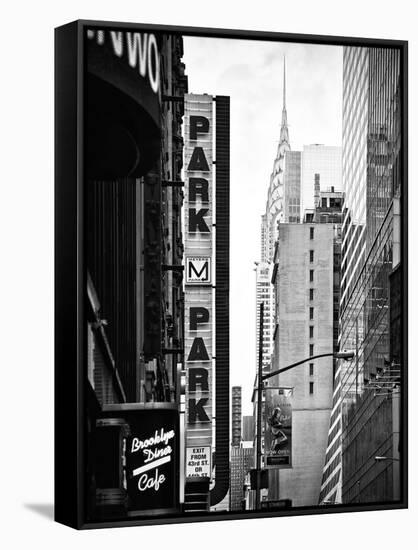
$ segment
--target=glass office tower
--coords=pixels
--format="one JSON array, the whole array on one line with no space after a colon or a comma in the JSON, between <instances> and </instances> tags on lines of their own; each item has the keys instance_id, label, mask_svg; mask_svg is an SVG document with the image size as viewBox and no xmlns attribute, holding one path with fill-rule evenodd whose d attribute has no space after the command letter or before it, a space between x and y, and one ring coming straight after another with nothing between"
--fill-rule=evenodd
<instances>
[{"instance_id":1,"label":"glass office tower","mask_svg":"<svg viewBox=\"0 0 418 550\"><path fill-rule=\"evenodd\" d=\"M343 503L395 501L399 494L398 423L399 392L387 382L380 391L375 381L388 369L399 368L402 359L393 355L394 341L401 337L400 333L391 334L389 297L391 290L392 273L400 263L398 225L401 187L400 150L400 54L398 50L386 48L373 49L345 47L343 59L343 186L346 198L343 229L339 348L356 350L356 359L348 363L341 363L341 418L335 421L341 423L341 439L335 453L342 451L342 461L335 461L334 470L340 486ZM375 460L375 456L388 456L396 459L380 462ZM342 477L338 476L342 466Z\"/></svg>"}]
</instances>

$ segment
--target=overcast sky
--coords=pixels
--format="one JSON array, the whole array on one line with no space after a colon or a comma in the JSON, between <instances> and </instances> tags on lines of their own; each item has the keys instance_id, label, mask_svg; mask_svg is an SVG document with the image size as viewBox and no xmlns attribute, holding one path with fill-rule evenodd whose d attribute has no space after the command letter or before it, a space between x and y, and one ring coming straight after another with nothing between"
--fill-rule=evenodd
<instances>
[{"instance_id":1,"label":"overcast sky","mask_svg":"<svg viewBox=\"0 0 418 550\"><path fill-rule=\"evenodd\" d=\"M270 176L278 144L283 100L283 57L286 56L286 101L291 150L301 150L303 145L317 143L328 145L341 145L342 65L342 47L279 43L245 40L191 37L184 37L184 60L189 81L189 92L231 96L231 252L230 256L231 278L230 305L231 321L231 385L241 385L243 389L243 414L252 414L251 396L256 370L255 345L255 284L254 261L260 260L260 218L265 209Z\"/></svg>"}]
</instances>

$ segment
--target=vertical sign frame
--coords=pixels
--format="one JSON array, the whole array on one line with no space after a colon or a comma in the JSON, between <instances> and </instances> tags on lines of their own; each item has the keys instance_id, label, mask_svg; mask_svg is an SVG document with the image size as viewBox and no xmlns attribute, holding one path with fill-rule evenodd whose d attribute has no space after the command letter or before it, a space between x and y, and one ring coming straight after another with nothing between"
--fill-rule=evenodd
<instances>
[{"instance_id":1,"label":"vertical sign frame","mask_svg":"<svg viewBox=\"0 0 418 550\"><path fill-rule=\"evenodd\" d=\"M186 270L185 285L185 360L186 382L186 454L193 454L196 448L205 448L207 454L211 456L212 444L212 388L213 328L214 310L212 284L212 271L214 242L213 233L213 98L209 95L186 94L185 99L185 152L184 156L185 174L185 263ZM207 468L202 468L200 476L195 472L193 477L207 477ZM188 470L186 465L186 480Z\"/></svg>"}]
</instances>

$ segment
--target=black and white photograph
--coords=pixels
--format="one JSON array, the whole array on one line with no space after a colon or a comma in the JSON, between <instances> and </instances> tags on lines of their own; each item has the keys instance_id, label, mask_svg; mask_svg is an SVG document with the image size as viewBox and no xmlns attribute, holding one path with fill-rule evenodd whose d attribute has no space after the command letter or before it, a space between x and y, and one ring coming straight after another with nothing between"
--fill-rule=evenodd
<instances>
[{"instance_id":1,"label":"black and white photograph","mask_svg":"<svg viewBox=\"0 0 418 550\"><path fill-rule=\"evenodd\" d=\"M95 527L403 508L407 505L407 393L406 256L407 177L406 154L406 45L405 41L225 31L83 21L57 29L58 82L68 82L65 47L78 32L79 77L77 96L81 111L78 212L80 217L79 299L77 409L80 432L78 526ZM66 523L65 481L57 481L57 520ZM56 362L57 396L64 396L65 377ZM56 443L59 462L62 433L58 426ZM58 348L56 361L67 360ZM57 403L57 419L63 411Z\"/></svg>"}]
</instances>

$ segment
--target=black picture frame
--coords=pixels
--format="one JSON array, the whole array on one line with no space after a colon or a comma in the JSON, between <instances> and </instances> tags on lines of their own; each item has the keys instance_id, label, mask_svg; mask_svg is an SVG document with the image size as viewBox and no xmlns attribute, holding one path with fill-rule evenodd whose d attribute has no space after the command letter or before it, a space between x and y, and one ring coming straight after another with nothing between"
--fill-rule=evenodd
<instances>
[{"instance_id":1,"label":"black picture frame","mask_svg":"<svg viewBox=\"0 0 418 550\"><path fill-rule=\"evenodd\" d=\"M77 529L83 529L238 519L377 510L399 509L408 507L408 321L408 169L408 45L406 41L351 37L308 35L148 24L78 20L55 29L55 520ZM401 212L402 232L401 253L402 353L403 375L401 391L400 477L400 498L398 502L367 503L332 506L303 507L286 509L184 515L177 513L160 516L133 517L118 520L106 519L99 521L87 520L85 479L86 459L86 430L85 403L88 389L85 382L86 341L85 322L86 315L85 290L87 279L85 264L85 130L86 110L85 71L86 63L84 38L86 29L140 30L192 36L234 38L239 39L366 47L395 48L400 50L401 96L401 131L402 147L401 176L402 183Z\"/></svg>"}]
</instances>

